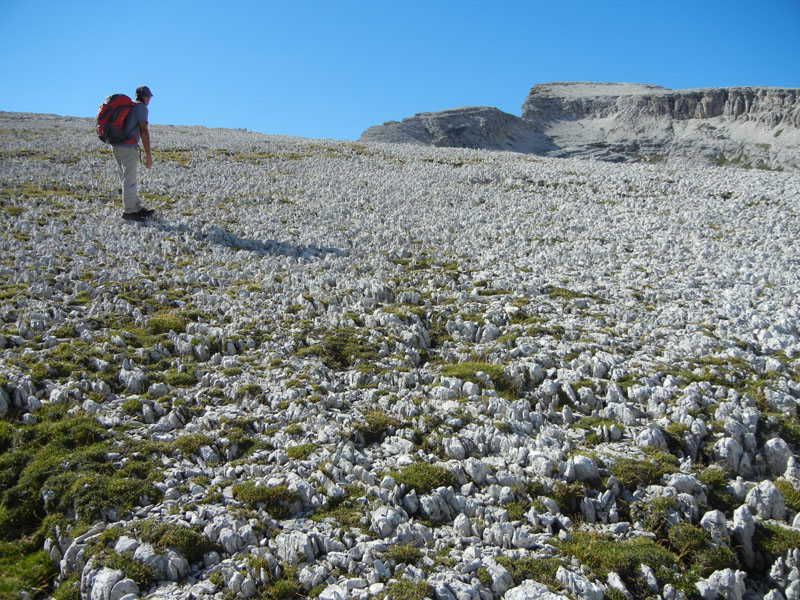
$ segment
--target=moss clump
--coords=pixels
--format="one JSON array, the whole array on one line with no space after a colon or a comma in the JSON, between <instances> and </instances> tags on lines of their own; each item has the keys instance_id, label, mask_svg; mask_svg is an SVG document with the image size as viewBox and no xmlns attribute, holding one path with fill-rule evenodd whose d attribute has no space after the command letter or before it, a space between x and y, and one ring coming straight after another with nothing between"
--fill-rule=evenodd
<instances>
[{"instance_id":1,"label":"moss clump","mask_svg":"<svg viewBox=\"0 0 800 600\"><path fill-rule=\"evenodd\" d=\"M24 590L33 597L42 596L47 592L51 583L58 573L56 568L45 551L41 550L23 556L10 552L6 555L0 556L0 600L18 600L19 592Z\"/></svg>"},{"instance_id":2,"label":"moss clump","mask_svg":"<svg viewBox=\"0 0 800 600\"><path fill-rule=\"evenodd\" d=\"M589 431L586 435L586 445L593 446L603 441L595 430L602 427L610 428L612 425L616 425L620 430L624 432L624 425L618 425L610 419L606 418L591 416L584 416L577 422L572 425L570 429L579 429Z\"/></svg>"},{"instance_id":3,"label":"moss clump","mask_svg":"<svg viewBox=\"0 0 800 600\"><path fill-rule=\"evenodd\" d=\"M340 327L326 333L321 341L317 344L309 346L298 351L298 356L304 357L311 355L316 355L332 369L347 369L362 363L374 363L380 358L378 348L366 338L364 334L354 327Z\"/></svg>"},{"instance_id":4,"label":"moss clump","mask_svg":"<svg viewBox=\"0 0 800 600\"><path fill-rule=\"evenodd\" d=\"M729 515L733 512L738 503L732 494L728 491L726 474L722 469L712 466L698 473L696 479L708 487L708 501L710 506L715 509L720 510Z\"/></svg>"},{"instance_id":5,"label":"moss clump","mask_svg":"<svg viewBox=\"0 0 800 600\"><path fill-rule=\"evenodd\" d=\"M577 531L572 534L569 540L555 542L560 551L567 556L573 556L592 570L594 576L601 580L605 581L609 573L613 571L619 574L635 597L645 598L649 595L648 589L640 574L639 566L643 563L651 567L660 581L673 581L678 561L676 557L657 542L649 538L640 537L619 541L612 537L591 532Z\"/></svg>"},{"instance_id":6,"label":"moss clump","mask_svg":"<svg viewBox=\"0 0 800 600\"><path fill-rule=\"evenodd\" d=\"M610 471L624 487L633 488L657 484L663 476L677 471L677 459L671 455L661 451L657 451L643 459L634 459L623 457L615 458Z\"/></svg>"},{"instance_id":7,"label":"moss clump","mask_svg":"<svg viewBox=\"0 0 800 600\"><path fill-rule=\"evenodd\" d=\"M553 500L557 503L561 512L567 515L576 515L580 513L580 503L586 493L585 485L579 482L567 483L556 481L553 487L552 496Z\"/></svg>"},{"instance_id":8,"label":"moss clump","mask_svg":"<svg viewBox=\"0 0 800 600\"><path fill-rule=\"evenodd\" d=\"M681 450L684 444L683 439L684 434L689 431L689 427L682 423L678 422L671 422L664 430L665 435L667 440L668 446L671 451Z\"/></svg>"},{"instance_id":9,"label":"moss clump","mask_svg":"<svg viewBox=\"0 0 800 600\"><path fill-rule=\"evenodd\" d=\"M667 535L668 547L696 578L705 578L715 571L727 568L735 568L739 565L736 556L727 546L713 544L710 535L701 528L687 523L679 523L670 528Z\"/></svg>"},{"instance_id":10,"label":"moss clump","mask_svg":"<svg viewBox=\"0 0 800 600\"><path fill-rule=\"evenodd\" d=\"M251 481L233 485L233 497L254 509L263 504L264 509L275 519L285 519L292 515L294 506L300 499L298 493L290 490L284 485L272 487L258 486Z\"/></svg>"},{"instance_id":11,"label":"moss clump","mask_svg":"<svg viewBox=\"0 0 800 600\"><path fill-rule=\"evenodd\" d=\"M773 522L760 522L756 524L756 530L754 538L754 545L757 549L767 553L773 557L777 557L788 551L796 548L800 548L800 532L782 526Z\"/></svg>"},{"instance_id":12,"label":"moss clump","mask_svg":"<svg viewBox=\"0 0 800 600\"><path fill-rule=\"evenodd\" d=\"M392 473L397 483L405 485L409 488L416 490L417 494L423 495L428 493L434 489L440 487L454 486L456 482L455 476L445 468L425 463L413 463L400 471Z\"/></svg>"},{"instance_id":13,"label":"moss clump","mask_svg":"<svg viewBox=\"0 0 800 600\"><path fill-rule=\"evenodd\" d=\"M498 394L510 400L514 400L519 398L521 392L520 385L506 377L503 371L502 365L483 362L465 362L453 365L447 365L442 368L441 373L444 376L453 377L481 385L484 383L475 374L482 372L489 376Z\"/></svg>"},{"instance_id":14,"label":"moss clump","mask_svg":"<svg viewBox=\"0 0 800 600\"><path fill-rule=\"evenodd\" d=\"M118 553L110 548L104 546L99 548L94 549L92 556L95 562L98 567L105 567L122 571L125 577L134 581L141 589L145 589L151 585L154 579L152 570L141 562L133 559L131 555Z\"/></svg>"},{"instance_id":15,"label":"moss clump","mask_svg":"<svg viewBox=\"0 0 800 600\"><path fill-rule=\"evenodd\" d=\"M209 446L214 444L214 440L210 437L206 435L197 433L199 434L189 434L178 437L175 441L176 446L185 456L192 456L197 454L202 446Z\"/></svg>"},{"instance_id":16,"label":"moss clump","mask_svg":"<svg viewBox=\"0 0 800 600\"><path fill-rule=\"evenodd\" d=\"M367 412L364 416L366 423L357 423L354 428L362 434L365 443L370 444L381 441L389 428L395 428L400 426L401 424L398 420L378 410L373 410Z\"/></svg>"},{"instance_id":17,"label":"moss clump","mask_svg":"<svg viewBox=\"0 0 800 600\"><path fill-rule=\"evenodd\" d=\"M122 411L129 415L136 415L142 413L142 402L137 398L129 398L122 402L121 409Z\"/></svg>"},{"instance_id":18,"label":"moss clump","mask_svg":"<svg viewBox=\"0 0 800 600\"><path fill-rule=\"evenodd\" d=\"M400 580L389 584L386 589L389 596L395 600L423 600L426 598L434 596L434 588L425 582L417 582L406 580Z\"/></svg>"},{"instance_id":19,"label":"moss clump","mask_svg":"<svg viewBox=\"0 0 800 600\"><path fill-rule=\"evenodd\" d=\"M51 405L37 412L38 420L36 424L19 426L15 431L10 446L0 457L0 539L13 540L35 531L46 516L53 514L74 514L80 520L90 521L98 516L100 510L113 508L125 512L132 510L142 496L156 498L160 494L150 481L155 472L144 457L131 455L123 468L116 468L108 458L109 454L120 451L109 438L108 432L92 417L81 413L68 414L66 405Z\"/></svg>"},{"instance_id":20,"label":"moss clump","mask_svg":"<svg viewBox=\"0 0 800 600\"><path fill-rule=\"evenodd\" d=\"M786 507L796 512L800 512L800 490L797 490L788 480L779 480L774 483L783 496Z\"/></svg>"},{"instance_id":21,"label":"moss clump","mask_svg":"<svg viewBox=\"0 0 800 600\"><path fill-rule=\"evenodd\" d=\"M176 387L185 388L194 386L196 382L194 374L190 371L179 371L176 369L168 369L164 375L167 384Z\"/></svg>"},{"instance_id":22,"label":"moss clump","mask_svg":"<svg viewBox=\"0 0 800 600\"><path fill-rule=\"evenodd\" d=\"M288 447L286 450L287 455L290 459L297 460L304 460L310 456L317 448L317 444L309 443Z\"/></svg>"},{"instance_id":23,"label":"moss clump","mask_svg":"<svg viewBox=\"0 0 800 600\"><path fill-rule=\"evenodd\" d=\"M174 331L177 333L181 333L185 331L187 324L187 320L182 314L168 313L160 313L149 318L148 327L151 333L156 335L168 333L170 331Z\"/></svg>"},{"instance_id":24,"label":"moss clump","mask_svg":"<svg viewBox=\"0 0 800 600\"><path fill-rule=\"evenodd\" d=\"M519 585L524 581L528 579L532 579L547 586L552 590L560 589L560 585L556 579L556 575L558 568L564 564L564 560L557 558L536 558L532 557L512 559L506 556L500 556L496 558L496 562L508 570L511 575L515 585Z\"/></svg>"},{"instance_id":25,"label":"moss clump","mask_svg":"<svg viewBox=\"0 0 800 600\"><path fill-rule=\"evenodd\" d=\"M60 583L58 588L52 592L52 597L55 600L80 600L80 577L77 573L72 575L64 581Z\"/></svg>"},{"instance_id":26,"label":"moss clump","mask_svg":"<svg viewBox=\"0 0 800 600\"><path fill-rule=\"evenodd\" d=\"M200 562L204 554L213 550L219 550L218 546L205 537L198 526L186 526L175 523L148 520L133 526L134 533L143 541L151 544L157 552L162 552L169 548L175 549L185 556L190 563Z\"/></svg>"},{"instance_id":27,"label":"moss clump","mask_svg":"<svg viewBox=\"0 0 800 600\"><path fill-rule=\"evenodd\" d=\"M403 545L393 545L388 548L385 556L398 564L402 563L409 564L414 564L422 558L422 552L417 548L409 544Z\"/></svg>"},{"instance_id":28,"label":"moss clump","mask_svg":"<svg viewBox=\"0 0 800 600\"><path fill-rule=\"evenodd\" d=\"M557 299L572 300L582 298L587 298L596 300L600 300L600 298L593 294L589 293L579 292L567 289L567 288L555 286L546 286L545 292L551 299Z\"/></svg>"},{"instance_id":29,"label":"moss clump","mask_svg":"<svg viewBox=\"0 0 800 600\"><path fill-rule=\"evenodd\" d=\"M131 511L143 498L156 499L160 494L152 483L159 471L129 444L120 444L93 417L80 413L70 414L68 405L47 405L36 412L37 422L31 425L11 425L6 423L0 427L0 442L4 447L0 456L0 599L15 597L19 589L27 589L34 597L52 591L48 588L56 575L46 554L38 552L47 536L52 536L53 525L57 523L64 527L74 524L83 525L104 517L104 512L114 508L121 515ZM67 585L56 595L66 600L74 586ZM109 457L121 454L127 462L114 464ZM14 596L6 596L4 585L13 587Z\"/></svg>"},{"instance_id":30,"label":"moss clump","mask_svg":"<svg viewBox=\"0 0 800 600\"><path fill-rule=\"evenodd\" d=\"M333 519L339 526L348 528L361 526L360 520L364 509L362 505L356 503L354 500L363 496L363 491L358 485L350 484L344 487L346 494L335 499L330 499L327 506L321 508L312 515L311 519L318 522L327 519Z\"/></svg>"},{"instance_id":31,"label":"moss clump","mask_svg":"<svg viewBox=\"0 0 800 600\"><path fill-rule=\"evenodd\" d=\"M79 339L73 339L67 342L63 342L46 353L43 362L38 365L31 365L32 369L31 377L40 384L46 379L59 381L68 378L75 373L85 371L96 373L114 389L117 385L116 376L109 373L103 374L99 373L98 368L102 361L110 358L106 356L95 346Z\"/></svg>"},{"instance_id":32,"label":"moss clump","mask_svg":"<svg viewBox=\"0 0 800 600\"><path fill-rule=\"evenodd\" d=\"M641 522L644 529L653 533L660 538L665 538L670 523L670 519L676 508L676 502L674 498L665 496L636 502L632 503L630 509L632 519Z\"/></svg>"},{"instance_id":33,"label":"moss clump","mask_svg":"<svg viewBox=\"0 0 800 600\"><path fill-rule=\"evenodd\" d=\"M6 421L0 421L0 453L5 451L12 446L14 438L14 432L15 430L12 424Z\"/></svg>"}]
</instances>

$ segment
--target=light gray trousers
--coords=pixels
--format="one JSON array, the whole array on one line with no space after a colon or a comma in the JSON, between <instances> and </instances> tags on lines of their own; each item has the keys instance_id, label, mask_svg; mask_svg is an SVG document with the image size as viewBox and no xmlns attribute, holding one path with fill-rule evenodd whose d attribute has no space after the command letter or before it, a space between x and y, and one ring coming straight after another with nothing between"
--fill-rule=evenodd
<instances>
[{"instance_id":1,"label":"light gray trousers","mask_svg":"<svg viewBox=\"0 0 800 600\"><path fill-rule=\"evenodd\" d=\"M122 192L123 212L128 213L138 212L142 208L138 195L137 169L139 160L139 149L137 145L131 146L114 146L112 150L118 166L120 181L122 188Z\"/></svg>"}]
</instances>

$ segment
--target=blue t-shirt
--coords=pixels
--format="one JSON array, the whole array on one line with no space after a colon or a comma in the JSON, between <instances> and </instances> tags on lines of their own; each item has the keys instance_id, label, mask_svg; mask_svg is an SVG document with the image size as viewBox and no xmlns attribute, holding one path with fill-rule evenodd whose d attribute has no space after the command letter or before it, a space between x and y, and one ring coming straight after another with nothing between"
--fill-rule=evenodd
<instances>
[{"instance_id":1,"label":"blue t-shirt","mask_svg":"<svg viewBox=\"0 0 800 600\"><path fill-rule=\"evenodd\" d=\"M135 141L131 144L115 144L121 146L129 146L138 145L140 138L140 132L139 123L148 123L148 107L143 103L135 103L128 118L127 118L124 130L126 137L132 137Z\"/></svg>"}]
</instances>

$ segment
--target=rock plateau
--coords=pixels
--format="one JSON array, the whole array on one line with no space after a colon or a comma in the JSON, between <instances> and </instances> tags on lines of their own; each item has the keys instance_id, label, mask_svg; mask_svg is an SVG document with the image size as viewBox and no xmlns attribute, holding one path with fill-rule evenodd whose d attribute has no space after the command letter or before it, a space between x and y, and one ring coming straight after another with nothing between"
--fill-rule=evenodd
<instances>
[{"instance_id":1,"label":"rock plateau","mask_svg":"<svg viewBox=\"0 0 800 600\"><path fill-rule=\"evenodd\" d=\"M615 162L687 163L737 166L749 168L800 170L800 89L743 87L672 90L654 85L634 84L567 82L534 85L524 102L520 118L490 107L472 107L425 113L366 129L360 141L412 143L436 146L502 150L547 156L587 158Z\"/></svg>"}]
</instances>

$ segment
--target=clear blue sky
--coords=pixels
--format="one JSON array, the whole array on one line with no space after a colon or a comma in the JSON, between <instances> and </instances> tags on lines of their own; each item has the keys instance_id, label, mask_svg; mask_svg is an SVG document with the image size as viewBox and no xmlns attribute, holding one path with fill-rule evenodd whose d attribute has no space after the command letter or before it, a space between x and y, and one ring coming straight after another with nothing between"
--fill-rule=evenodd
<instances>
[{"instance_id":1,"label":"clear blue sky","mask_svg":"<svg viewBox=\"0 0 800 600\"><path fill-rule=\"evenodd\" d=\"M674 89L742 85L800 87L800 0L619 0L422 1L344 0L231 0L219 2L173 0L77 1L0 0L0 110L93 117L104 96L117 91L132 94L137 85L148 84L155 94L149 110L151 123L243 128L268 133L317 138L356 139L369 126L423 112L486 104L516 115L533 84L552 81L587 81L653 83Z\"/></svg>"}]
</instances>

